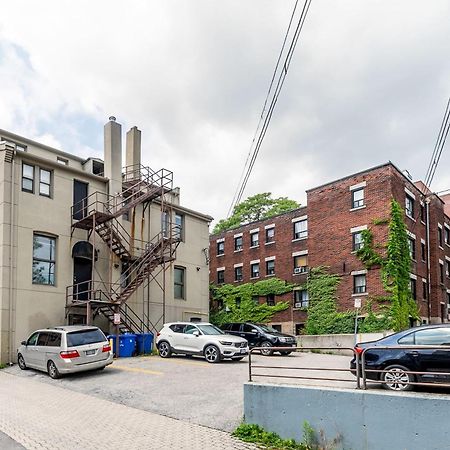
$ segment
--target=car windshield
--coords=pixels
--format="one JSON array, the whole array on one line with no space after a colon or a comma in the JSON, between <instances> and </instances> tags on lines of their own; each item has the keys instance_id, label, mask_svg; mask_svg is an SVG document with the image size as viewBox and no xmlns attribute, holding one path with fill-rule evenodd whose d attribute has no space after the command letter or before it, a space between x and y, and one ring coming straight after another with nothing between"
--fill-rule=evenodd
<instances>
[{"instance_id":1,"label":"car windshield","mask_svg":"<svg viewBox=\"0 0 450 450\"><path fill-rule=\"evenodd\" d=\"M104 335L101 330L97 329L90 329L86 330L82 330L74 332L67 333L67 347L74 347L89 344L101 342L105 341L106 339Z\"/></svg>"},{"instance_id":2,"label":"car windshield","mask_svg":"<svg viewBox=\"0 0 450 450\"><path fill-rule=\"evenodd\" d=\"M277 333L279 332L275 329L269 326L265 325L258 324L257 326L263 330L264 331L271 333Z\"/></svg>"},{"instance_id":3,"label":"car windshield","mask_svg":"<svg viewBox=\"0 0 450 450\"><path fill-rule=\"evenodd\" d=\"M225 333L214 325L197 325L198 329L205 335L220 335Z\"/></svg>"}]
</instances>

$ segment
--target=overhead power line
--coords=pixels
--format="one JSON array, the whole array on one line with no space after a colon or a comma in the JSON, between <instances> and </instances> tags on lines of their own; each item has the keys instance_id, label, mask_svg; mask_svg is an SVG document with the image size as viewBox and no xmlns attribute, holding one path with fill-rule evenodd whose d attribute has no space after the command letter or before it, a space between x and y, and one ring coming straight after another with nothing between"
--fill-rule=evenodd
<instances>
[{"instance_id":1,"label":"overhead power line","mask_svg":"<svg viewBox=\"0 0 450 450\"><path fill-rule=\"evenodd\" d=\"M436 142L429 165L427 171L425 179L425 185L430 189L442 152L446 142L447 137L449 133L450 125L450 96L449 98L444 115L440 128Z\"/></svg>"},{"instance_id":2,"label":"overhead power line","mask_svg":"<svg viewBox=\"0 0 450 450\"><path fill-rule=\"evenodd\" d=\"M293 55L296 46L312 0L305 0L295 31L292 37L288 51L286 53L282 67L280 69L280 62L282 58L295 14L297 8L298 0L296 0L294 7L276 65L258 124L243 170L240 180L228 212L228 217L231 215L236 205L240 203L264 138L271 120L275 106L284 83ZM272 93L270 106L266 112L266 106ZM277 74L278 78L274 92L272 90Z\"/></svg>"}]
</instances>

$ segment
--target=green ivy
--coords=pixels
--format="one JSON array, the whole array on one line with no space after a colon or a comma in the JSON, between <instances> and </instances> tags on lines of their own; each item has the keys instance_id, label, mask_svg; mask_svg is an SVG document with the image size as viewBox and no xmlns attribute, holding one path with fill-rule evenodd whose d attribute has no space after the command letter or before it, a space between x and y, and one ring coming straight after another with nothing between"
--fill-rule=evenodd
<instances>
[{"instance_id":1,"label":"green ivy","mask_svg":"<svg viewBox=\"0 0 450 450\"><path fill-rule=\"evenodd\" d=\"M362 241L362 247L357 250L356 254L359 259L363 262L367 269L369 269L376 265L383 266L383 258L374 250L373 245L373 234L370 229L366 229L361 231Z\"/></svg>"},{"instance_id":2,"label":"green ivy","mask_svg":"<svg viewBox=\"0 0 450 450\"><path fill-rule=\"evenodd\" d=\"M211 285L210 290L212 300L218 301L223 303L223 308L218 311L211 311L210 316L210 321L216 325L220 326L228 322L245 322L266 323L270 321L275 313L285 310L289 308L289 302L278 302L274 306L270 306L265 303L261 304L254 299L272 294L275 295L281 295L292 291L295 285L284 281L278 278L271 278L266 280L238 285L224 284L219 286L215 285Z\"/></svg>"}]
</instances>

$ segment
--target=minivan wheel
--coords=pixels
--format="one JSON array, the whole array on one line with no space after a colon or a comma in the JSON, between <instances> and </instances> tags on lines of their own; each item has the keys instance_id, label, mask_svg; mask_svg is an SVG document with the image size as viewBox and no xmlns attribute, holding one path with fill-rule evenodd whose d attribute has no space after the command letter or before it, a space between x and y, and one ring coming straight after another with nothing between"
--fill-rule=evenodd
<instances>
[{"instance_id":1,"label":"minivan wheel","mask_svg":"<svg viewBox=\"0 0 450 450\"><path fill-rule=\"evenodd\" d=\"M171 356L171 349L169 343L165 341L163 341L158 344L158 349L160 357L165 358L167 358Z\"/></svg>"},{"instance_id":2,"label":"minivan wheel","mask_svg":"<svg viewBox=\"0 0 450 450\"><path fill-rule=\"evenodd\" d=\"M393 365L386 368L385 370L381 375L381 380L383 383L382 385L385 389L397 391L408 391L413 389L413 386L409 383L414 382L414 376L406 372L409 370L405 367L400 365Z\"/></svg>"},{"instance_id":3,"label":"minivan wheel","mask_svg":"<svg viewBox=\"0 0 450 450\"><path fill-rule=\"evenodd\" d=\"M47 368L48 374L52 379L56 379L60 378L60 374L55 364L51 359L47 364Z\"/></svg>"},{"instance_id":4,"label":"minivan wheel","mask_svg":"<svg viewBox=\"0 0 450 450\"><path fill-rule=\"evenodd\" d=\"M216 363L220 362L221 358L220 351L216 346L212 345L208 345L204 350L204 354L205 358L208 363Z\"/></svg>"},{"instance_id":5,"label":"minivan wheel","mask_svg":"<svg viewBox=\"0 0 450 450\"><path fill-rule=\"evenodd\" d=\"M261 347L263 347L261 350L261 354L264 356L270 356L273 354L272 345L269 341L264 341L263 343L262 341Z\"/></svg>"},{"instance_id":6,"label":"minivan wheel","mask_svg":"<svg viewBox=\"0 0 450 450\"><path fill-rule=\"evenodd\" d=\"M22 355L20 354L18 354L18 365L21 370L27 370L27 367L24 359Z\"/></svg>"}]
</instances>

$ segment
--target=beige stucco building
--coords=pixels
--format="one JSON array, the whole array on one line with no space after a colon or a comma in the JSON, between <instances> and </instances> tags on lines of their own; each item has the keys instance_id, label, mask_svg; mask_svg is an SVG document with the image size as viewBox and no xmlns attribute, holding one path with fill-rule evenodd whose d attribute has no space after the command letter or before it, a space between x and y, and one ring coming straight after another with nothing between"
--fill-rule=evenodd
<instances>
[{"instance_id":1,"label":"beige stucco building","mask_svg":"<svg viewBox=\"0 0 450 450\"><path fill-rule=\"evenodd\" d=\"M95 323L106 332L122 331L145 332L159 330L164 322L179 320L208 320L208 225L213 218L180 206L180 188L173 188L172 172L164 169L154 170L141 165L141 133L136 127L127 132L124 164L123 168L121 126L111 117L104 129L104 161L93 158L83 159L2 130L0 138L0 362L14 362L17 345L35 329L69 323Z\"/></svg>"}]
</instances>

